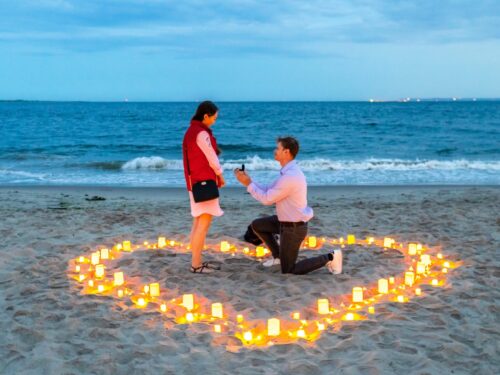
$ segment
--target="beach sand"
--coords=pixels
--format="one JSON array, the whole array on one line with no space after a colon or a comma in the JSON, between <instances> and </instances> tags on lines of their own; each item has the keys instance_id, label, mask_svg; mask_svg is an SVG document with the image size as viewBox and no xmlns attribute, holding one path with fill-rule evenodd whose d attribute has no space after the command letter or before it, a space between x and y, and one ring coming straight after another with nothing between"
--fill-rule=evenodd
<instances>
[{"instance_id":1,"label":"beach sand","mask_svg":"<svg viewBox=\"0 0 500 375\"><path fill-rule=\"evenodd\" d=\"M227 344L238 346L237 338L219 340L204 324L178 325L157 314L123 308L112 299L80 294L80 289L67 273L70 260L101 245L110 246L120 240L155 240L160 234L186 241L191 225L187 195L184 189L71 187L0 187L0 374L172 374L176 373L311 374L500 374L500 250L500 187L435 187L327 187L309 189L309 202L316 213L308 231L319 236L338 237L353 233L359 236L393 236L402 241L418 241L431 245L442 245L444 255L463 262L462 266L450 272L447 284L405 304L389 303L379 305L372 319L350 323L324 334L315 342L299 342L265 348L243 348L236 353L227 349ZM304 276L283 275L275 269L265 269L253 259L208 252L204 258L221 261L224 268L213 275L194 275L188 272L191 255L153 252L132 253L124 265L128 274L159 283L175 293L193 292L224 303L248 317L265 319L313 305L317 298L349 294L353 286L369 284L389 273L400 273L405 269L399 257L355 247L344 251L344 274L333 276L324 268ZM208 240L214 242L226 239L238 242L253 218L274 213L274 208L261 206L240 188L223 190L221 200L225 215L215 219ZM103 201L86 201L94 195L105 197ZM303 252L300 256L312 256L313 252Z\"/></svg>"}]
</instances>

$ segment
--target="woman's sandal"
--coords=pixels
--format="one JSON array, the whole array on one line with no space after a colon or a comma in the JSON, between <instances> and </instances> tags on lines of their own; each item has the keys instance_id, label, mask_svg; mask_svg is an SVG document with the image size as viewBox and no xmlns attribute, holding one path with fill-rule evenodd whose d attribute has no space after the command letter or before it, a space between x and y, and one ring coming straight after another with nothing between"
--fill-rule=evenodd
<instances>
[{"instance_id":1,"label":"woman's sandal","mask_svg":"<svg viewBox=\"0 0 500 375\"><path fill-rule=\"evenodd\" d=\"M220 270L221 268L220 264L216 263L208 262L209 261L201 263L203 264L201 265L204 266L207 268L215 270Z\"/></svg>"},{"instance_id":2,"label":"woman's sandal","mask_svg":"<svg viewBox=\"0 0 500 375\"><path fill-rule=\"evenodd\" d=\"M214 270L208 267L204 264L203 264L199 267L195 267L191 266L190 272L193 273L201 273L206 274L214 272L212 271Z\"/></svg>"}]
</instances>

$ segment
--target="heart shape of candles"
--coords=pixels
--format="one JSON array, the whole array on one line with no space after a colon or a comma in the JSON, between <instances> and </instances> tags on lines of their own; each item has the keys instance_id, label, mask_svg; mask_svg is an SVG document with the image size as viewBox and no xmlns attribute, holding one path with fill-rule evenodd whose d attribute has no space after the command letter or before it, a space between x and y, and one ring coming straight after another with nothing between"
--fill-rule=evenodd
<instances>
[{"instance_id":1,"label":"heart shape of candles","mask_svg":"<svg viewBox=\"0 0 500 375\"><path fill-rule=\"evenodd\" d=\"M340 323L347 324L353 321L375 318L376 305L389 302L404 303L423 294L423 287L433 288L445 285L449 270L457 267L461 264L446 259L437 247L433 249L418 243L400 244L390 237L380 238L370 237L360 240L350 233L346 238L333 238L310 236L304 241L303 247L310 250L319 249L326 244L340 247L357 246L381 247L384 251L397 250L403 254L407 269L403 274L380 279L372 285L354 287L348 304L334 305L335 297L318 299L314 306L315 318L304 319L301 311L294 312L288 317L270 317L266 320L249 320L241 315L229 313L232 309L219 301L212 301L206 298L192 294L187 294L167 299L163 298L159 283L139 284L130 281L124 273L118 269L106 269L112 260L121 258L126 254L136 251L188 251L190 247L178 241L161 237L154 243L144 242L139 245L126 240L109 248L100 248L87 255L82 255L69 261L69 274L82 288L82 293L113 297L120 301L128 300L133 308L155 311L178 324L190 324L195 322L210 325L215 335L235 336L246 346L255 347L288 343L300 340L314 341L324 332L335 329ZM269 254L269 250L261 246L240 248L227 241L221 241L218 245L207 249L233 255L241 255L254 258L258 260ZM227 350L237 350L242 346L234 347L227 346Z\"/></svg>"}]
</instances>

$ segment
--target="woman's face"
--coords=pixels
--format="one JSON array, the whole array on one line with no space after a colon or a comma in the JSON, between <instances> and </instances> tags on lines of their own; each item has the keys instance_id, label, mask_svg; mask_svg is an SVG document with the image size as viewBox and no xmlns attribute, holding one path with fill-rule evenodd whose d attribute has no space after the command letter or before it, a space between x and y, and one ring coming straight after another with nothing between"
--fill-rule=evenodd
<instances>
[{"instance_id":1,"label":"woman's face","mask_svg":"<svg viewBox=\"0 0 500 375\"><path fill-rule=\"evenodd\" d=\"M212 126L216 121L218 116L218 112L215 113L215 114L211 116L207 114L205 114L203 119L202 123L207 126Z\"/></svg>"}]
</instances>

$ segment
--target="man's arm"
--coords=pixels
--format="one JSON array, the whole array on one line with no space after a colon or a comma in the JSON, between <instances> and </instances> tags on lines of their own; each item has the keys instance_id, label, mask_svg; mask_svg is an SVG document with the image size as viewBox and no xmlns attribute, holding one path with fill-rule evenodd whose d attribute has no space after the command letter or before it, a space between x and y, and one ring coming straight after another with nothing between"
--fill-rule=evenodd
<instances>
[{"instance_id":1,"label":"man's arm","mask_svg":"<svg viewBox=\"0 0 500 375\"><path fill-rule=\"evenodd\" d=\"M247 190L254 198L260 202L265 205L271 205L283 199L289 195L292 186L291 182L287 176L281 176L274 185L270 187L265 190L260 188L253 181L248 185Z\"/></svg>"}]
</instances>

